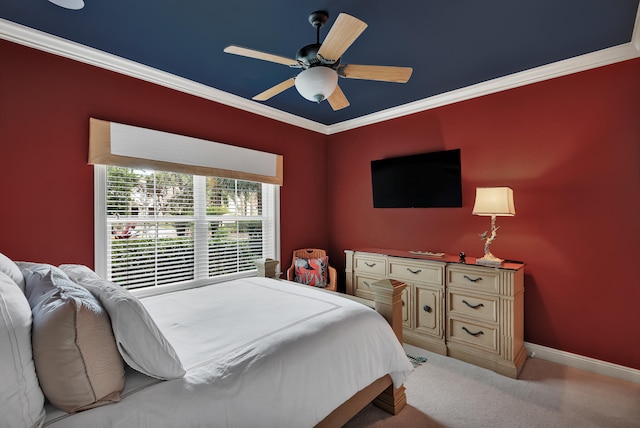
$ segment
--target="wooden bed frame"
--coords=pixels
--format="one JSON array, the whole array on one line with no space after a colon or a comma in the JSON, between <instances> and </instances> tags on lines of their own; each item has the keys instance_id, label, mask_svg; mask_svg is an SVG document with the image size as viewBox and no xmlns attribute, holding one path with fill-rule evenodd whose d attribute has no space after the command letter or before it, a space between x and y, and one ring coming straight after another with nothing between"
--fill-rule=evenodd
<instances>
[{"instance_id":1,"label":"wooden bed frame","mask_svg":"<svg viewBox=\"0 0 640 428\"><path fill-rule=\"evenodd\" d=\"M371 402L389 413L394 415L400 412L406 404L406 397L404 385L397 388L393 387L390 375L385 375L357 393L331 413L315 427L320 428L341 427ZM354 300L373 308L383 316L390 324L400 343L403 344L402 327L402 304L401 293L407 284L394 280L386 279L370 284L375 296L373 302L350 295L344 295L344 297Z\"/></svg>"}]
</instances>

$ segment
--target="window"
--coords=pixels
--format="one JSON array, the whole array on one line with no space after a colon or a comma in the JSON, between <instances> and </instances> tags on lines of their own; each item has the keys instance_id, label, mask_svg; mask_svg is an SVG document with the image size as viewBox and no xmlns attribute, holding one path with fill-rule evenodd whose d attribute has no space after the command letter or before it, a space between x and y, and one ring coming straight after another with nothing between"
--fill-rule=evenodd
<instances>
[{"instance_id":1,"label":"window","mask_svg":"<svg viewBox=\"0 0 640 428\"><path fill-rule=\"evenodd\" d=\"M180 283L180 287L192 286L212 278L226 278L253 274L256 268L253 260L267 257L277 259L279 251L277 210L280 186L230 178L207 177L175 172L143 170L128 167L95 165L96 199L96 271L102 276L130 289Z\"/></svg>"}]
</instances>

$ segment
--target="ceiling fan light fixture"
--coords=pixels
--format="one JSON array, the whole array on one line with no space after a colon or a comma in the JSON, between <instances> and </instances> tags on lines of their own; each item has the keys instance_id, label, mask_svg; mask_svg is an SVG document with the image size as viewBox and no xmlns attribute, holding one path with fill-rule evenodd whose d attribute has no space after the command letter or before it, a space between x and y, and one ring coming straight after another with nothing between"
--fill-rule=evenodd
<instances>
[{"instance_id":1,"label":"ceiling fan light fixture","mask_svg":"<svg viewBox=\"0 0 640 428\"><path fill-rule=\"evenodd\" d=\"M52 3L58 6L68 9L73 10L77 10L82 9L85 5L83 0L48 0Z\"/></svg>"},{"instance_id":2,"label":"ceiling fan light fixture","mask_svg":"<svg viewBox=\"0 0 640 428\"><path fill-rule=\"evenodd\" d=\"M316 66L302 71L295 79L295 86L301 96L308 100L316 102L320 102L332 95L336 88L338 83L338 75L336 71L328 67L322 66Z\"/></svg>"}]
</instances>

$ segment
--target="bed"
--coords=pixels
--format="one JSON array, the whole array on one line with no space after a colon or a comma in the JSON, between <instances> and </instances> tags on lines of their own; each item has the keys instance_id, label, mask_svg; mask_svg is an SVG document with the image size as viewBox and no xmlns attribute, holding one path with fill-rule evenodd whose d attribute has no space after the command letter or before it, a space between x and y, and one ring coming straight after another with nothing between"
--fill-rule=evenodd
<instances>
[{"instance_id":1,"label":"bed","mask_svg":"<svg viewBox=\"0 0 640 428\"><path fill-rule=\"evenodd\" d=\"M284 427L341 426L371 401L393 414L399 412L406 402L402 385L413 368L397 338L401 334L400 293L404 285L393 281L383 281L373 286L377 293L376 310L338 294L286 281L260 277L251 277L136 299L126 294L144 309L181 366L167 375L151 376L129 359L136 357L129 346L122 346L118 335L130 330L114 324L119 321L115 311L124 306L122 301L112 306L104 305L109 313L119 351L124 360L124 388L113 402L73 413L68 413L49 403L45 404L43 426L52 428L97 427ZM90 291L104 304L114 284L102 280L86 267L67 265L61 267L68 279ZM157 353L150 350L148 358L160 358ZM108 291L104 296L96 287L106 287ZM31 265L22 264L22 273Z\"/></svg>"}]
</instances>

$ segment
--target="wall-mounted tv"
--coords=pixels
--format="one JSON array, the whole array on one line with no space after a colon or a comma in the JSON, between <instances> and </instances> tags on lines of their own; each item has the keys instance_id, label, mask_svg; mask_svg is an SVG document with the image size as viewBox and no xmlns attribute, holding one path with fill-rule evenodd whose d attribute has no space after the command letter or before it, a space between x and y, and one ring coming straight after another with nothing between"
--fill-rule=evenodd
<instances>
[{"instance_id":1,"label":"wall-mounted tv","mask_svg":"<svg viewBox=\"0 0 640 428\"><path fill-rule=\"evenodd\" d=\"M443 207L462 207L462 195L460 149L455 149L371 161L371 168L374 208L420 208Z\"/></svg>"}]
</instances>

